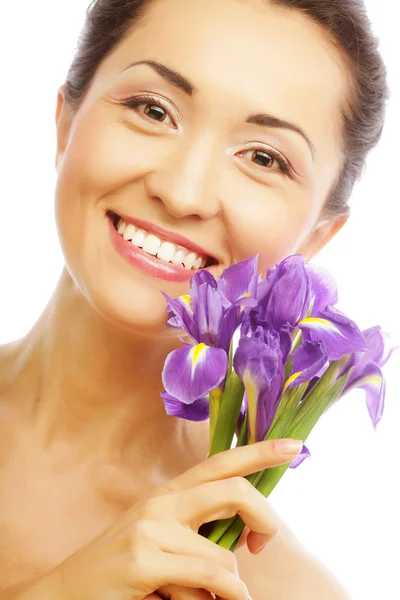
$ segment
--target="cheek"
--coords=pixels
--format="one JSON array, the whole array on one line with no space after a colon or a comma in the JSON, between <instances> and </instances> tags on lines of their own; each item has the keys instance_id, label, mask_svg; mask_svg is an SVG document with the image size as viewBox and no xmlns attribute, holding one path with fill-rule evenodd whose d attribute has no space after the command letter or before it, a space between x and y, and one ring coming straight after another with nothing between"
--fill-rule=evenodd
<instances>
[{"instance_id":1,"label":"cheek","mask_svg":"<svg viewBox=\"0 0 400 600\"><path fill-rule=\"evenodd\" d=\"M83 116L75 125L64 157L61 165L60 176L65 186L72 184L79 187L81 193L88 193L100 197L113 192L138 178L149 167L148 163L152 156L151 140L146 141L145 137L134 132L117 120L107 121L93 110L87 116Z\"/></svg>"},{"instance_id":2,"label":"cheek","mask_svg":"<svg viewBox=\"0 0 400 600\"><path fill-rule=\"evenodd\" d=\"M228 223L232 260L238 261L259 253L259 266L262 271L273 266L287 256L296 252L302 241L312 227L318 215L318 206L310 200L309 191L293 185L291 193L286 191L272 188L265 188L262 192L262 198L253 198L248 193L246 203L238 201L226 211Z\"/></svg>"},{"instance_id":3,"label":"cheek","mask_svg":"<svg viewBox=\"0 0 400 600\"><path fill-rule=\"evenodd\" d=\"M140 143L137 135L117 121L105 122L96 111L91 111L90 115L77 116L73 126L66 150L59 164L55 198L56 220L60 239L66 259L73 256L82 261L86 248L91 245L92 250L99 233L98 227L100 219L104 221L106 205L103 199L108 198L108 209L112 194L125 194L127 204L134 199L133 184L140 179L149 167L149 160L154 160L141 139Z\"/></svg>"}]
</instances>

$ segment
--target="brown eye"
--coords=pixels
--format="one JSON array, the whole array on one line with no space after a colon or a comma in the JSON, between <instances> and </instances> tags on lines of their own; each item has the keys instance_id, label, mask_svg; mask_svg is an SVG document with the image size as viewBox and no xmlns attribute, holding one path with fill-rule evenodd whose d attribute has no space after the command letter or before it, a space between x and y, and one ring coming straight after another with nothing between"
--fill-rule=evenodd
<instances>
[{"instance_id":1,"label":"brown eye","mask_svg":"<svg viewBox=\"0 0 400 600\"><path fill-rule=\"evenodd\" d=\"M254 164L264 167L266 171L276 172L280 172L286 175L290 178L292 178L292 173L291 168L287 160L278 152L272 149L265 151L267 150L257 149L251 149L240 153L241 156L251 153L250 161Z\"/></svg>"},{"instance_id":2,"label":"brown eye","mask_svg":"<svg viewBox=\"0 0 400 600\"><path fill-rule=\"evenodd\" d=\"M141 96L133 96L122 102L122 105L135 110L140 114L145 115L146 118L163 124L168 116L172 122L172 125L175 129L175 125L169 111L162 104L159 100L154 97L146 95ZM138 111L139 107L144 107L144 110Z\"/></svg>"},{"instance_id":3,"label":"brown eye","mask_svg":"<svg viewBox=\"0 0 400 600\"><path fill-rule=\"evenodd\" d=\"M252 156L252 160L261 166L265 167L269 167L274 162L275 158L267 153L259 150L254 150Z\"/></svg>"},{"instance_id":4,"label":"brown eye","mask_svg":"<svg viewBox=\"0 0 400 600\"><path fill-rule=\"evenodd\" d=\"M146 104L145 107L144 114L145 114L150 118L157 121L162 122L164 121L167 115L166 111L161 107L157 105L153 104Z\"/></svg>"}]
</instances>

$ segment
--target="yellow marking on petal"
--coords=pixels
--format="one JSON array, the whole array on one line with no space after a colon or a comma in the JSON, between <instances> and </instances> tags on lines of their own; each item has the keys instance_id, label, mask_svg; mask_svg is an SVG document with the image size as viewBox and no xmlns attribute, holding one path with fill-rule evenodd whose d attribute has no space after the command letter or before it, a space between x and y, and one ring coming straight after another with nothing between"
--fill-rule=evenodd
<instances>
[{"instance_id":1,"label":"yellow marking on petal","mask_svg":"<svg viewBox=\"0 0 400 600\"><path fill-rule=\"evenodd\" d=\"M287 390L288 386L300 376L301 372L297 372L290 376L286 382L284 387L282 391L282 395Z\"/></svg>"},{"instance_id":2,"label":"yellow marking on petal","mask_svg":"<svg viewBox=\"0 0 400 600\"><path fill-rule=\"evenodd\" d=\"M194 367L198 361L200 357L201 354L203 353L207 346L203 343L201 343L194 346L192 356L192 366Z\"/></svg>"},{"instance_id":3,"label":"yellow marking on petal","mask_svg":"<svg viewBox=\"0 0 400 600\"><path fill-rule=\"evenodd\" d=\"M378 385L381 385L382 383L382 378L378 376L371 376L363 379L362 379L360 383L364 384L365 383L374 383Z\"/></svg>"},{"instance_id":4,"label":"yellow marking on petal","mask_svg":"<svg viewBox=\"0 0 400 600\"><path fill-rule=\"evenodd\" d=\"M188 305L189 307L190 305L190 295L183 295L181 296L180 297L180 298L183 302L184 303Z\"/></svg>"},{"instance_id":5,"label":"yellow marking on petal","mask_svg":"<svg viewBox=\"0 0 400 600\"><path fill-rule=\"evenodd\" d=\"M257 411L258 393L258 389L249 372L245 371L243 378L243 382L244 384L247 397L248 409L249 436L248 443L256 443L256 423Z\"/></svg>"},{"instance_id":6,"label":"yellow marking on petal","mask_svg":"<svg viewBox=\"0 0 400 600\"><path fill-rule=\"evenodd\" d=\"M330 322L328 320L316 317L308 317L300 321L299 325L307 324L311 324L322 325L322 326L335 331L340 334L340 331Z\"/></svg>"},{"instance_id":7,"label":"yellow marking on petal","mask_svg":"<svg viewBox=\"0 0 400 600\"><path fill-rule=\"evenodd\" d=\"M192 352L191 358L192 362L191 369L191 375L192 381L196 370L196 366L199 361L202 357L207 347L205 343L199 343L193 347Z\"/></svg>"},{"instance_id":8,"label":"yellow marking on petal","mask_svg":"<svg viewBox=\"0 0 400 600\"><path fill-rule=\"evenodd\" d=\"M240 297L243 298L250 297L251 293L250 295L250 292L247 292L244 296ZM244 305L240 305L239 307L240 311L244 311L242 310L246 307Z\"/></svg>"}]
</instances>

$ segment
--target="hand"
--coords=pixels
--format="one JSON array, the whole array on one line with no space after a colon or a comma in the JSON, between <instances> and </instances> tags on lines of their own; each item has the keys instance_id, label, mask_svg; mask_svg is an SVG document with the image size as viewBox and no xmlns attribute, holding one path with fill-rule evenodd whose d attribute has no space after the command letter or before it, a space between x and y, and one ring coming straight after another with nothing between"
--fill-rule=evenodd
<instances>
[{"instance_id":1,"label":"hand","mask_svg":"<svg viewBox=\"0 0 400 600\"><path fill-rule=\"evenodd\" d=\"M54 585L58 586L55 597L59 600L109 600L142 600L157 591L167 599L171 593L166 586L179 586L173 593L182 594L185 587L185 598L209 598L210 593L227 600L248 600L247 586L239 579L235 554L198 535L198 529L203 523L231 517L239 514L250 530L247 541L250 551L255 551L277 533L280 524L269 509L266 499L242 477L269 467L277 466L293 459L295 455L280 455L271 440L219 453L197 465L157 490L152 497L135 505L104 532L67 559L49 574Z\"/></svg>"}]
</instances>

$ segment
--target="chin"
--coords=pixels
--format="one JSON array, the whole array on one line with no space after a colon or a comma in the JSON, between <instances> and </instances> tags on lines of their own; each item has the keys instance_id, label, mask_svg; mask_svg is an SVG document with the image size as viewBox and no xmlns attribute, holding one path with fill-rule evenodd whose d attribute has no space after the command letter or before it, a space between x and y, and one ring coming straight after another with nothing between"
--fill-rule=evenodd
<instances>
[{"instance_id":1,"label":"chin","mask_svg":"<svg viewBox=\"0 0 400 600\"><path fill-rule=\"evenodd\" d=\"M111 282L100 280L86 285L85 296L95 310L110 323L114 324L116 328L120 328L135 335L170 338L172 331L166 324L167 320L166 302L159 289L149 288L137 281L128 286L122 284L118 285L115 280Z\"/></svg>"}]
</instances>

